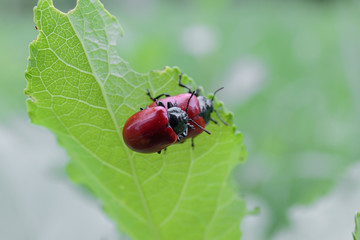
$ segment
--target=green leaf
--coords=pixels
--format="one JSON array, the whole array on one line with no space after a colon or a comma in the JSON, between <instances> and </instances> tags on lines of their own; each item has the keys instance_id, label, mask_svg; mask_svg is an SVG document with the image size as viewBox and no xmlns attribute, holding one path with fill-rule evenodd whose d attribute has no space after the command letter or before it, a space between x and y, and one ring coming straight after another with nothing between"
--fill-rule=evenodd
<instances>
[{"instance_id":1,"label":"green leaf","mask_svg":"<svg viewBox=\"0 0 360 240\"><path fill-rule=\"evenodd\" d=\"M79 0L75 9L65 14L54 8L51 0L40 0L35 10L35 23L39 31L38 37L30 46L30 55L26 77L28 84L25 93L31 97L27 102L29 115L33 123L42 125L53 131L59 142L66 150L71 159L67 169L72 180L87 187L102 201L104 210L116 223L119 229L134 239L227 239L240 239L240 222L246 212L244 201L235 194L228 181L230 173L239 162L244 159L245 153L241 134L235 132L235 128L211 124L206 128L213 132L211 136L203 134L195 138L195 149L187 142L169 147L165 154L138 154L127 148L122 138L122 128L125 121L141 107L151 103L145 93L147 87L154 95L165 92L175 95L185 91L176 85L180 69L167 67L161 71L152 71L146 74L134 72L127 63L120 58L116 49L117 40L122 31L118 21L105 10L98 0ZM232 123L232 114L225 112L221 103L216 103L216 107L227 122ZM184 83L189 84L193 82L185 76Z\"/></svg>"},{"instance_id":2,"label":"green leaf","mask_svg":"<svg viewBox=\"0 0 360 240\"><path fill-rule=\"evenodd\" d=\"M353 236L354 240L360 240L360 213L357 213L355 217L355 233L354 231Z\"/></svg>"}]
</instances>

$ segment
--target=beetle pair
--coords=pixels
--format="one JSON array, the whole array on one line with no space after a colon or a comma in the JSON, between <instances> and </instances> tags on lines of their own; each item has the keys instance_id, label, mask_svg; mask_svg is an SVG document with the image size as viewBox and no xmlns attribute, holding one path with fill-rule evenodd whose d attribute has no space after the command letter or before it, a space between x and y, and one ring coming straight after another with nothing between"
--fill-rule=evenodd
<instances>
[{"instance_id":1,"label":"beetle pair","mask_svg":"<svg viewBox=\"0 0 360 240\"><path fill-rule=\"evenodd\" d=\"M177 142L182 142L189 138L193 138L204 131L210 134L210 132L205 129L205 125L210 121L217 123L210 115L214 110L221 121L226 125L217 112L213 107L213 102L215 94L223 88L218 89L214 94L213 99L207 99L203 96L199 96L199 90L193 91L187 86L181 83L181 79L182 75L179 75L179 86L188 89L189 93L180 94L175 96L171 96L165 93L153 98L148 89L147 94L153 102L150 106L145 109L141 108L141 111L136 113L129 118L126 122L123 129L123 137L126 144L129 148L137 152L148 153L161 152L161 150ZM164 96L165 98L158 100Z\"/></svg>"}]
</instances>

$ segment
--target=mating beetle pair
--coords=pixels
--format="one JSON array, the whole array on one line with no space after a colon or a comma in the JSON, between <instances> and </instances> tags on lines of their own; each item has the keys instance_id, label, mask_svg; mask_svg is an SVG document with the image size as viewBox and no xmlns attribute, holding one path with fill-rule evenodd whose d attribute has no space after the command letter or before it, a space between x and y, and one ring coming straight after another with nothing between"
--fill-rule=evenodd
<instances>
[{"instance_id":1,"label":"mating beetle pair","mask_svg":"<svg viewBox=\"0 0 360 240\"><path fill-rule=\"evenodd\" d=\"M212 121L218 123L209 115L214 111L222 122L227 125L220 117L216 110L212 107L215 94L223 88L218 89L214 94L213 99L207 99L203 96L199 96L199 90L193 91L187 86L181 83L181 79L182 75L179 75L179 86L188 89L189 93L180 94L175 96L171 96L165 93L153 98L148 89L147 94L153 102L149 107L140 111L131 116L126 122L123 129L123 137L126 144L129 148L137 152L146 153L151 153L158 152L177 142L182 142L189 138L193 138L203 132L211 133L205 129L205 125ZM165 98L158 100L164 96Z\"/></svg>"}]
</instances>

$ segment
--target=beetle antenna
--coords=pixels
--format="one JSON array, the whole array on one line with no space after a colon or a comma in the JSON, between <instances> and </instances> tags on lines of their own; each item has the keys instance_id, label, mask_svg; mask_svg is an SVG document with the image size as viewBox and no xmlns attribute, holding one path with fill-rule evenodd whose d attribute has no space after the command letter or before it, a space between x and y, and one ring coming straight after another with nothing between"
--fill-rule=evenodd
<instances>
[{"instance_id":1,"label":"beetle antenna","mask_svg":"<svg viewBox=\"0 0 360 240\"><path fill-rule=\"evenodd\" d=\"M190 102L191 98L194 96L195 92L194 90L189 98L188 103L187 101L187 106L185 112L187 112Z\"/></svg>"},{"instance_id":2,"label":"beetle antenna","mask_svg":"<svg viewBox=\"0 0 360 240\"><path fill-rule=\"evenodd\" d=\"M212 99L213 102L214 100L214 98L217 92L225 88L223 87L222 87L218 89L214 92Z\"/></svg>"},{"instance_id":3,"label":"beetle antenna","mask_svg":"<svg viewBox=\"0 0 360 240\"><path fill-rule=\"evenodd\" d=\"M228 126L228 124L223 120L222 119L217 111L215 109L213 110L221 121L224 125Z\"/></svg>"},{"instance_id":4,"label":"beetle antenna","mask_svg":"<svg viewBox=\"0 0 360 240\"><path fill-rule=\"evenodd\" d=\"M204 128L202 127L193 120L191 119L188 120L190 121L194 124L199 128L204 131L210 135L211 135L211 132L210 132Z\"/></svg>"}]
</instances>

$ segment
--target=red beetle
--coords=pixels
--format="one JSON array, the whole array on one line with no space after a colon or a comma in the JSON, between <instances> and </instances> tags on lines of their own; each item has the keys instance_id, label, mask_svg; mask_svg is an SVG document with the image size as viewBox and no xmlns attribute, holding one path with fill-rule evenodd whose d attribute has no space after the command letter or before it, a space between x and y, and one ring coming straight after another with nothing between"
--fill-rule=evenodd
<instances>
[{"instance_id":1,"label":"red beetle","mask_svg":"<svg viewBox=\"0 0 360 240\"><path fill-rule=\"evenodd\" d=\"M217 124L217 121L215 120L210 116L212 112L215 112L218 117L223 124L227 126L229 125L224 121L221 118L215 108L214 110L213 104L214 98L217 92L223 89L225 87L221 87L215 91L211 99L208 99L203 96L200 96L199 94L199 90L198 88L195 92L195 96L197 97L199 104L200 108L200 112L199 115L204 118L205 124L207 124L211 121ZM192 93L193 92L190 87L187 86L181 83L182 74L180 74L179 77L179 86L186 88L189 92L190 93Z\"/></svg>"},{"instance_id":2,"label":"red beetle","mask_svg":"<svg viewBox=\"0 0 360 240\"><path fill-rule=\"evenodd\" d=\"M181 142L182 142L189 138L193 138L201 133L205 127L205 125L212 121L217 124L217 122L210 116L213 111L217 114L218 118L227 126L228 124L222 120L217 111L213 107L213 102L215 94L219 91L223 89L223 87L215 91L212 99L208 99L203 96L199 96L199 88L195 92L195 98L191 98L189 105L188 101L192 91L189 87L181 83L182 73L179 76L179 86L183 87L189 90L189 93L180 94L175 96L171 96L166 93L161 94L153 99L149 90L147 90L147 94L154 102L148 107L153 107L157 106L157 102L162 102L166 107L169 102L174 103L183 110L184 110L188 107L187 113L189 117L197 123L197 124L203 128L191 128L186 136L181 138ZM165 98L159 100L161 96L165 96Z\"/></svg>"},{"instance_id":3,"label":"red beetle","mask_svg":"<svg viewBox=\"0 0 360 240\"><path fill-rule=\"evenodd\" d=\"M123 129L123 138L127 146L134 151L144 153L152 153L156 152L160 153L165 148L187 136L189 129L195 128L189 122L189 121L198 126L196 127L203 128L190 118L187 113L191 100L194 94L194 93L188 96L186 104L185 111L171 102L167 102L165 106L161 101L157 102L155 106L141 110L130 117L126 122Z\"/></svg>"},{"instance_id":4,"label":"red beetle","mask_svg":"<svg viewBox=\"0 0 360 240\"><path fill-rule=\"evenodd\" d=\"M198 99L196 97L192 97L189 102L189 105L188 102L189 99L191 95L192 94L188 93L181 94L174 96L168 96L168 94L163 94L168 97L158 100L159 96L155 98L152 98L149 91L147 93L154 102L150 105L149 104L149 108L156 107L158 102L160 102L164 105L167 106L168 102L172 103L176 103L178 107L185 111L188 106L188 108L187 113L189 118L193 120L197 125L201 126L201 128L197 127L192 129L190 128L188 133L187 136L186 136L181 139L182 141L196 136L203 132L203 130L201 130L205 128L205 122L203 117L199 115L200 113L200 107Z\"/></svg>"}]
</instances>

